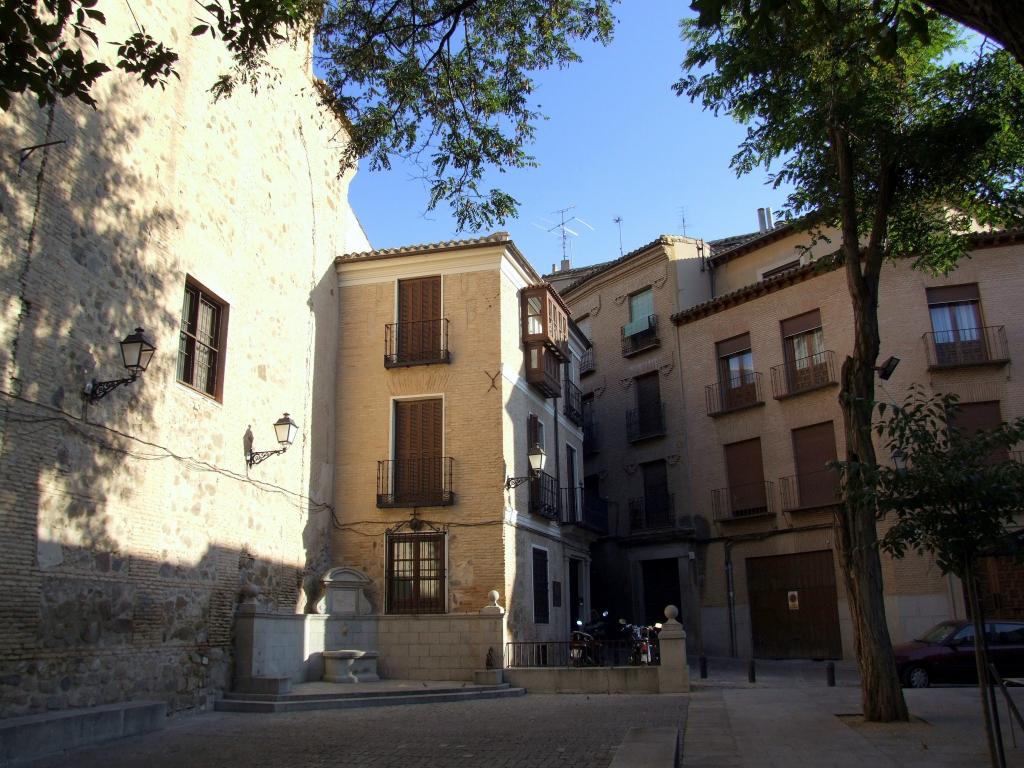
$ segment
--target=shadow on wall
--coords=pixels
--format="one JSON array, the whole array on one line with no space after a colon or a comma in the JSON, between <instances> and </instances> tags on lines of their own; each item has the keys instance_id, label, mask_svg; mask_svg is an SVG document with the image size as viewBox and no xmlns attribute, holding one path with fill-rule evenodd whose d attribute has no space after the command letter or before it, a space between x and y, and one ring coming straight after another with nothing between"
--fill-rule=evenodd
<instances>
[{"instance_id":1,"label":"shadow on wall","mask_svg":"<svg viewBox=\"0 0 1024 768\"><path fill-rule=\"evenodd\" d=\"M116 390L96 405L86 405L80 394L87 380L124 377L117 341L141 324L152 338L176 338L180 312L180 267L160 241L181 224L169 202L150 192L159 165L132 152L140 127L114 109L99 112L64 102L42 111L24 101L0 120L0 143L12 150L0 156L0 204L7 226L0 228L0 370L0 520L3 524L4 556L0 562L0 618L0 717L141 698L165 699L172 711L202 706L229 681L231 621L241 579L261 584L277 606L291 610L296 603L298 573L289 565L255 560L246 550L209 548L199 535L194 546L166 520L208 504L217 482L245 481L245 477L212 475L218 468L176 455L159 445L157 414L166 413L166 392L145 382L156 368L176 365L174 351L164 348L140 382ZM132 88L114 88L107 102L132 99ZM259 488L244 486L254 507L263 499ZM31 152L19 149L52 143Z\"/></svg>"},{"instance_id":2,"label":"shadow on wall","mask_svg":"<svg viewBox=\"0 0 1024 768\"><path fill-rule=\"evenodd\" d=\"M4 717L135 700L161 700L167 702L169 712L207 708L231 685L233 620L241 580L251 581L273 596L281 581L294 583L295 569L283 564L255 559L245 550L212 547L202 554L193 567L168 569L166 563L137 556L101 558L94 550L57 545L68 562L103 561L89 577L50 572L41 579L42 598L34 628L33 651L21 654L5 653L0 665L0 716Z\"/></svg>"}]
</instances>

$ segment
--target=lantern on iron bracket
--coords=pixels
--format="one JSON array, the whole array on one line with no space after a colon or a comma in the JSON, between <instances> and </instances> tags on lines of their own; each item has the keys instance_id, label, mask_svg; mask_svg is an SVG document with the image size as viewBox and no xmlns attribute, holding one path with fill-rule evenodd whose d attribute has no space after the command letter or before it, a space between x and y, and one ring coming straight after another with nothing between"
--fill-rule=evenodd
<instances>
[{"instance_id":1,"label":"lantern on iron bracket","mask_svg":"<svg viewBox=\"0 0 1024 768\"><path fill-rule=\"evenodd\" d=\"M143 328L137 327L134 332L125 337L120 343L123 365L131 374L127 377L113 380L101 381L94 379L85 386L82 397L90 403L95 403L102 399L110 392L118 387L135 382L147 368L155 352L155 346L145 337Z\"/></svg>"}]
</instances>

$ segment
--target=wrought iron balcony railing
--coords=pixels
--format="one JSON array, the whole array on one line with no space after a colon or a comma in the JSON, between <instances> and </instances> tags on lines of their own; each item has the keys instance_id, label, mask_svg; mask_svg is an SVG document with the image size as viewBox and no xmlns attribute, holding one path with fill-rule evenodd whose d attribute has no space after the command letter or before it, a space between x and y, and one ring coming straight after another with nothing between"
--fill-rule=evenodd
<instances>
[{"instance_id":1,"label":"wrought iron balcony railing","mask_svg":"<svg viewBox=\"0 0 1024 768\"><path fill-rule=\"evenodd\" d=\"M642 532L674 528L676 524L674 505L674 495L669 493L659 493L648 496L632 498L628 501L630 533Z\"/></svg>"},{"instance_id":2,"label":"wrought iron balcony railing","mask_svg":"<svg viewBox=\"0 0 1024 768\"><path fill-rule=\"evenodd\" d=\"M749 371L742 375L729 380L708 385L705 388L707 414L712 417L754 406L763 404L762 377L759 372Z\"/></svg>"},{"instance_id":3,"label":"wrought iron balcony railing","mask_svg":"<svg viewBox=\"0 0 1024 768\"><path fill-rule=\"evenodd\" d=\"M564 396L563 411L566 417L578 426L583 426L582 397L582 393L579 387L566 378L564 382Z\"/></svg>"},{"instance_id":4,"label":"wrought iron balcony railing","mask_svg":"<svg viewBox=\"0 0 1024 768\"><path fill-rule=\"evenodd\" d=\"M623 357L629 357L647 349L659 346L660 342L658 335L658 316L653 314L630 323L621 327L621 348Z\"/></svg>"},{"instance_id":5,"label":"wrought iron balcony railing","mask_svg":"<svg viewBox=\"0 0 1024 768\"><path fill-rule=\"evenodd\" d=\"M775 514L773 482L767 481L757 481L757 482L737 484L729 487L712 490L712 500L713 516L716 521L728 521Z\"/></svg>"},{"instance_id":6,"label":"wrought iron balcony railing","mask_svg":"<svg viewBox=\"0 0 1024 768\"><path fill-rule=\"evenodd\" d=\"M829 506L837 504L842 500L840 481L838 472L830 468L816 471L797 474L780 478L779 483L781 503L781 510L785 512Z\"/></svg>"},{"instance_id":7,"label":"wrought iron balcony railing","mask_svg":"<svg viewBox=\"0 0 1024 768\"><path fill-rule=\"evenodd\" d=\"M377 482L377 507L383 508L394 507L442 506L454 505L455 495L452 489L452 473L453 459L449 457L428 457L422 458L386 460L378 461Z\"/></svg>"},{"instance_id":8,"label":"wrought iron balcony railing","mask_svg":"<svg viewBox=\"0 0 1024 768\"><path fill-rule=\"evenodd\" d=\"M450 363L450 356L448 345L448 320L444 318L427 320L395 323L385 325L385 347L384 364L386 368L442 363Z\"/></svg>"},{"instance_id":9,"label":"wrought iron balcony railing","mask_svg":"<svg viewBox=\"0 0 1024 768\"><path fill-rule=\"evenodd\" d=\"M580 366L580 376L582 377L596 370L596 367L593 347L585 350L581 359Z\"/></svg>"},{"instance_id":10,"label":"wrought iron balcony railing","mask_svg":"<svg viewBox=\"0 0 1024 768\"><path fill-rule=\"evenodd\" d=\"M630 443L650 438L664 436L665 430L664 407L662 403L648 404L643 407L626 411L627 438Z\"/></svg>"},{"instance_id":11,"label":"wrought iron balcony railing","mask_svg":"<svg viewBox=\"0 0 1024 768\"><path fill-rule=\"evenodd\" d=\"M774 399L781 399L827 386L837 383L833 351L826 350L815 354L770 368Z\"/></svg>"},{"instance_id":12,"label":"wrought iron balcony railing","mask_svg":"<svg viewBox=\"0 0 1024 768\"><path fill-rule=\"evenodd\" d=\"M560 518L560 496L557 478L544 472L537 472L529 481L529 512L556 521Z\"/></svg>"},{"instance_id":13,"label":"wrought iron balcony railing","mask_svg":"<svg viewBox=\"0 0 1024 768\"><path fill-rule=\"evenodd\" d=\"M576 525L602 534L607 533L608 527L607 502L603 499L588 496L582 486L561 488L561 523L567 525Z\"/></svg>"},{"instance_id":14,"label":"wrought iron balcony railing","mask_svg":"<svg viewBox=\"0 0 1024 768\"><path fill-rule=\"evenodd\" d=\"M938 369L977 365L996 364L1001 365L1009 362L1008 348L1004 326L988 326L986 327L930 332L923 335L929 369Z\"/></svg>"}]
</instances>

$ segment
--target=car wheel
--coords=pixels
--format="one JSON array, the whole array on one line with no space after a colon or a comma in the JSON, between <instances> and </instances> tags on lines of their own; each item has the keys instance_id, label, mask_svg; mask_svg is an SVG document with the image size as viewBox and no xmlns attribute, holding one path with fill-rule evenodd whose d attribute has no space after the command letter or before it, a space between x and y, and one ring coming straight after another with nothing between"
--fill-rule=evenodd
<instances>
[{"instance_id":1,"label":"car wheel","mask_svg":"<svg viewBox=\"0 0 1024 768\"><path fill-rule=\"evenodd\" d=\"M924 667L916 666L908 669L905 675L905 680L907 687L914 688L926 688L930 686L930 677L928 672Z\"/></svg>"}]
</instances>

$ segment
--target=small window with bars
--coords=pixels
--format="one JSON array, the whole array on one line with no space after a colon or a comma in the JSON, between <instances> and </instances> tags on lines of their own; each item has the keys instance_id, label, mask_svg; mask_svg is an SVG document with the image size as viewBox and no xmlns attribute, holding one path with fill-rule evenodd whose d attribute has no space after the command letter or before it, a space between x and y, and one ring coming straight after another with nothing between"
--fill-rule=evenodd
<instances>
[{"instance_id":1,"label":"small window with bars","mask_svg":"<svg viewBox=\"0 0 1024 768\"><path fill-rule=\"evenodd\" d=\"M387 598L386 613L391 614L445 613L445 538L443 533L424 534L390 534L387 538L387 572L386 576Z\"/></svg>"},{"instance_id":2,"label":"small window with bars","mask_svg":"<svg viewBox=\"0 0 1024 768\"><path fill-rule=\"evenodd\" d=\"M182 309L177 372L177 380L220 401L222 396L222 379L224 356L223 342L226 337L228 304L189 278L186 282Z\"/></svg>"},{"instance_id":3,"label":"small window with bars","mask_svg":"<svg viewBox=\"0 0 1024 768\"><path fill-rule=\"evenodd\" d=\"M548 554L546 550L534 547L532 552L533 580L533 604L534 622L538 624L549 624L550 613L549 598Z\"/></svg>"}]
</instances>

